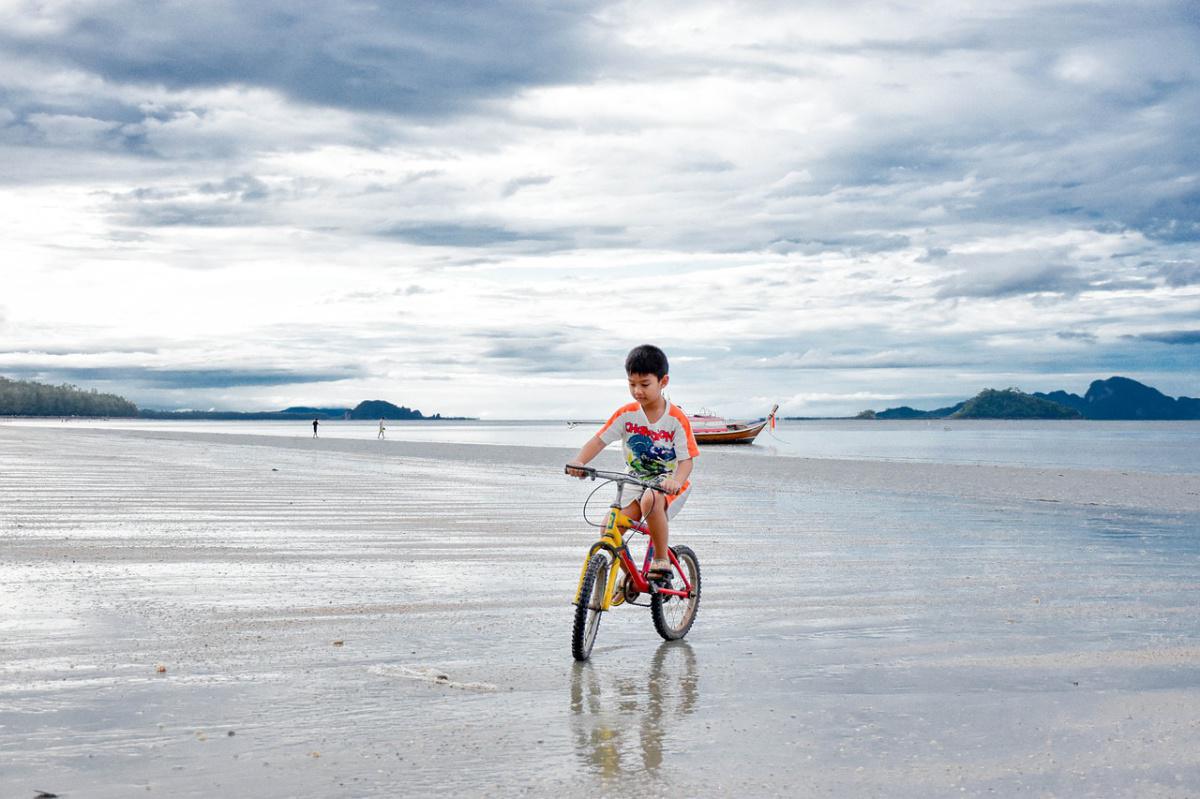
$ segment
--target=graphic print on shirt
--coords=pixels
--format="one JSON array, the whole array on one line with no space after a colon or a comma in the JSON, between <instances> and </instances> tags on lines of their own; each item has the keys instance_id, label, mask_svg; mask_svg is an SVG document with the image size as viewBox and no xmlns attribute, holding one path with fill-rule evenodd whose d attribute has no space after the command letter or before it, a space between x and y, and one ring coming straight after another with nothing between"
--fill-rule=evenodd
<instances>
[{"instance_id":1,"label":"graphic print on shirt","mask_svg":"<svg viewBox=\"0 0 1200 799\"><path fill-rule=\"evenodd\" d=\"M622 440L625 459L630 473L646 477L673 473L681 460L686 460L699 454L685 414L673 406L669 406L667 412L656 422L650 423L637 403L631 403L617 410L596 435L605 443L612 443L618 439Z\"/></svg>"},{"instance_id":2,"label":"graphic print on shirt","mask_svg":"<svg viewBox=\"0 0 1200 799\"><path fill-rule=\"evenodd\" d=\"M640 428L628 422L627 428L632 427L631 434L626 441L626 456L628 465L633 472L645 476L657 476L672 470L668 465L677 460L673 440L669 445L656 444L646 428Z\"/></svg>"}]
</instances>

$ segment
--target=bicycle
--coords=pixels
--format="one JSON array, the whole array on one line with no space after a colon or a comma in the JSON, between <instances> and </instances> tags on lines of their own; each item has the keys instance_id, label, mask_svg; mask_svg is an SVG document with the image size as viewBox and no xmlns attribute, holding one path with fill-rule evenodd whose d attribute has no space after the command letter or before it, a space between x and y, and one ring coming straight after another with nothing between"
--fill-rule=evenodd
<instances>
[{"instance_id":1,"label":"bicycle","mask_svg":"<svg viewBox=\"0 0 1200 799\"><path fill-rule=\"evenodd\" d=\"M616 483L617 494L601 527L601 535L590 549L582 567L574 602L575 608L572 636L572 655L578 662L589 659L597 634L601 615L613 607L626 604L650 608L655 629L664 640L680 640L687 634L695 620L701 593L700 565L694 551L685 545L668 547L672 574L667 580L649 579L648 572L654 552L653 545L649 543L642 565L638 567L630 554L625 535L628 531L649 535L648 527L623 513L622 497L626 485L667 493L653 481L622 473L602 471L584 466L568 465L567 469L582 471L592 480L600 479ZM648 605L636 602L643 594L650 596Z\"/></svg>"}]
</instances>

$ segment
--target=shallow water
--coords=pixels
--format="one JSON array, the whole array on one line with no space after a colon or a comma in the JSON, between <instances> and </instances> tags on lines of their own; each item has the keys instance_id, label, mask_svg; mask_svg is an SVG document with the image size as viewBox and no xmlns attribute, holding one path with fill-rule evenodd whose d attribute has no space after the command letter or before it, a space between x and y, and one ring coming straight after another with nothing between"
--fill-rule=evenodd
<instances>
[{"instance_id":1,"label":"shallow water","mask_svg":"<svg viewBox=\"0 0 1200 799\"><path fill-rule=\"evenodd\" d=\"M184 436L151 438L136 432L0 427L0 796L32 795L34 787L71 796L389 796L422 792L513 795L709 796L1192 795L1200 791L1196 720L1200 710L1200 628L1193 609L1200 564L1200 515L996 500L813 484L798 469L781 481L770 459L708 452L702 462L704 484L673 528L673 540L696 549L704 574L698 621L684 644L662 644L643 608L621 608L605 618L591 663L576 666L569 656L570 596L591 534L579 514L590 488L558 474L566 449L446 448L440 457L403 455L400 448L365 453Z\"/></svg>"},{"instance_id":2,"label":"shallow water","mask_svg":"<svg viewBox=\"0 0 1200 799\"><path fill-rule=\"evenodd\" d=\"M1200 422L944 420L883 421L829 420L782 420L775 431L764 430L752 445L720 448L744 456L831 458L904 462L984 464L1200 474ZM599 422L523 421L389 421L381 446L405 442L422 442L578 449L599 426ZM75 429L114 429L278 436L297 439L313 437L311 425L302 421L175 421L128 419L95 420L13 419L0 424ZM320 424L320 437L353 440L377 440L378 421L327 421Z\"/></svg>"}]
</instances>

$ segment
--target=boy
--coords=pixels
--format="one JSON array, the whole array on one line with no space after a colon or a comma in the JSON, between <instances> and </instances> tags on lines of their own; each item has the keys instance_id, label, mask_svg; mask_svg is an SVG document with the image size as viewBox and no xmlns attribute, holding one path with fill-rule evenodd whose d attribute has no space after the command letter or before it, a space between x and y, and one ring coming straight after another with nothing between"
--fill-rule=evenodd
<instances>
[{"instance_id":1,"label":"boy","mask_svg":"<svg viewBox=\"0 0 1200 799\"><path fill-rule=\"evenodd\" d=\"M646 344L629 351L625 364L630 393L635 401L618 409L601 428L582 448L572 463L567 466L566 473L583 479L587 474L571 467L585 465L611 443L621 438L629 473L646 477L665 475L660 484L667 495L647 489L640 498L622 510L632 518L646 520L654 548L650 569L651 576L661 579L670 577L671 569L668 553L669 519L676 515L688 496L693 460L699 453L688 419L681 410L667 401L662 394L669 381L667 356L657 347Z\"/></svg>"}]
</instances>

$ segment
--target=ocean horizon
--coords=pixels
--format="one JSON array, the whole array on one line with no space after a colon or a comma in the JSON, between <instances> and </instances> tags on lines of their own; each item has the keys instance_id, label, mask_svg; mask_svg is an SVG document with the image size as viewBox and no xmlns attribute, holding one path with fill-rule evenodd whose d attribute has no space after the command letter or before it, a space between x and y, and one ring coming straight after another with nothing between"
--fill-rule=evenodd
<instances>
[{"instance_id":1,"label":"ocean horizon","mask_svg":"<svg viewBox=\"0 0 1200 799\"><path fill-rule=\"evenodd\" d=\"M818 419L810 420L780 420L775 431L764 430L752 445L703 446L703 452L719 451L737 456L835 459L927 463L975 464L1040 468L1119 470L1172 474L1200 473L1200 421L998 420L882 420ZM599 420L493 419L489 420L399 420L387 422L383 446L414 442L534 447L580 447L603 421ZM187 420L48 418L8 417L0 423L32 426L215 433L312 438L311 422L301 420ZM378 420L321 420L319 437L352 440L378 439Z\"/></svg>"}]
</instances>

